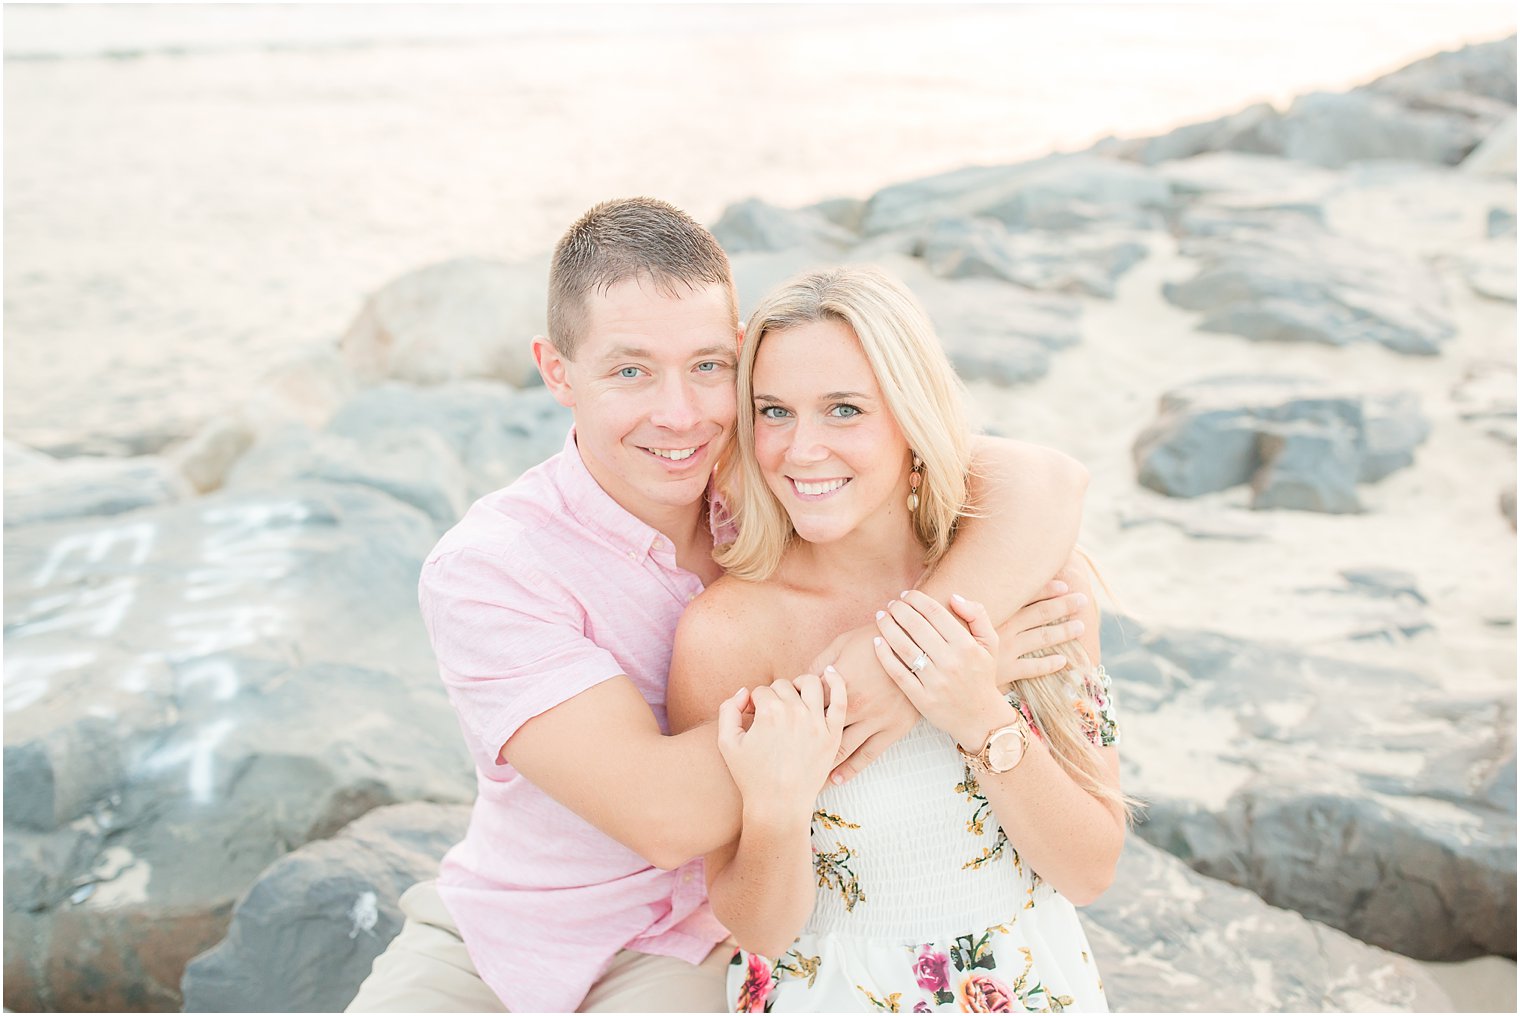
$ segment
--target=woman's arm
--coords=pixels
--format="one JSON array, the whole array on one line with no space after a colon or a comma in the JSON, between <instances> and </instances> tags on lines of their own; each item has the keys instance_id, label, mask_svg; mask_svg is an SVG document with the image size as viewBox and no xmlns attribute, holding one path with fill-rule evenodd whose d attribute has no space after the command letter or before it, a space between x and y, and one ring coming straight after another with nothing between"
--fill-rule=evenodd
<instances>
[{"instance_id":1,"label":"woman's arm","mask_svg":"<svg viewBox=\"0 0 1520 1016\"><path fill-rule=\"evenodd\" d=\"M824 705L824 683L812 674L739 693L721 705L718 722L719 745L744 798L743 818L739 842L707 856L709 898L715 913L745 950L772 958L783 955L801 931L814 905L815 887L810 836L814 801L831 765L844 722L846 702L843 682L832 672L827 675L829 703ZM753 717L747 730L742 726L745 706L753 707Z\"/></svg>"},{"instance_id":2,"label":"woman's arm","mask_svg":"<svg viewBox=\"0 0 1520 1016\"><path fill-rule=\"evenodd\" d=\"M977 773L977 782L1021 859L1078 906L1090 903L1110 885L1125 836L1123 810L1088 793L1060 766L1040 737L1030 734L1024 757L1010 773ZM996 687L996 633L984 611L971 603L951 602L971 631L922 593L910 592L906 602L895 600L889 609L889 634L876 646L879 660L925 717L971 752L979 750L990 732L1022 719ZM1100 748L1102 783L1117 790L1120 778L1117 748ZM1088 630L1083 643L1095 666L1098 662L1097 613L1090 599L1082 613ZM935 662L915 676L901 661L904 653L911 661L921 646Z\"/></svg>"}]
</instances>

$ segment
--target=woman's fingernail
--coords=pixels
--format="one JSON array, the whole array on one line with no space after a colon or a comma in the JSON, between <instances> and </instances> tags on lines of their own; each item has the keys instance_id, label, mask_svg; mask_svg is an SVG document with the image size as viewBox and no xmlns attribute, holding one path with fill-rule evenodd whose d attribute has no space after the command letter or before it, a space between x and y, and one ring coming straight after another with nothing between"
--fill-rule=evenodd
<instances>
[{"instance_id":1,"label":"woman's fingernail","mask_svg":"<svg viewBox=\"0 0 1520 1016\"><path fill-rule=\"evenodd\" d=\"M1072 622L1074 633L1079 634L1085 632L1085 623L1079 619Z\"/></svg>"},{"instance_id":2,"label":"woman's fingernail","mask_svg":"<svg viewBox=\"0 0 1520 1016\"><path fill-rule=\"evenodd\" d=\"M1060 581L1054 581L1053 587L1057 593L1063 593L1067 592L1069 588L1066 582Z\"/></svg>"},{"instance_id":3,"label":"woman's fingernail","mask_svg":"<svg viewBox=\"0 0 1520 1016\"><path fill-rule=\"evenodd\" d=\"M873 640L873 645L879 646L883 643L883 639L879 636L875 636Z\"/></svg>"},{"instance_id":4,"label":"woman's fingernail","mask_svg":"<svg viewBox=\"0 0 1520 1016\"><path fill-rule=\"evenodd\" d=\"M909 595L909 591L904 591L900 594L900 598L905 599Z\"/></svg>"},{"instance_id":5,"label":"woman's fingernail","mask_svg":"<svg viewBox=\"0 0 1520 1016\"><path fill-rule=\"evenodd\" d=\"M836 674L838 673L836 669L832 665L828 665L825 669L825 673Z\"/></svg>"},{"instance_id":6,"label":"woman's fingernail","mask_svg":"<svg viewBox=\"0 0 1520 1016\"><path fill-rule=\"evenodd\" d=\"M878 610L875 615L876 619L880 620L886 616L886 612L883 610Z\"/></svg>"},{"instance_id":7,"label":"woman's fingernail","mask_svg":"<svg viewBox=\"0 0 1520 1016\"><path fill-rule=\"evenodd\" d=\"M1079 607L1087 605L1088 599L1086 594L1078 592L1080 593L1075 594L1073 602Z\"/></svg>"},{"instance_id":8,"label":"woman's fingernail","mask_svg":"<svg viewBox=\"0 0 1520 1016\"><path fill-rule=\"evenodd\" d=\"M966 602L964 597L957 593L953 593L951 599L958 603L962 603Z\"/></svg>"}]
</instances>

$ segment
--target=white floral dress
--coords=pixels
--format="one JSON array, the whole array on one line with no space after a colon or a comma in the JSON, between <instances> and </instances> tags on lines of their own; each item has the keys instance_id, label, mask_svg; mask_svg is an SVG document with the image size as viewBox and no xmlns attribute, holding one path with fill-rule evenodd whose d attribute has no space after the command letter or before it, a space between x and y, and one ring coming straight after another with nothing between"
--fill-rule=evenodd
<instances>
[{"instance_id":1,"label":"white floral dress","mask_svg":"<svg viewBox=\"0 0 1520 1016\"><path fill-rule=\"evenodd\" d=\"M819 885L814 908L802 933L783 957L772 959L740 951L729 970L728 995L734 1012L808 1011L973 1012L1109 1011L1098 971L1074 906L1021 862L949 737L923 721L847 786L826 788L817 799L811 838ZM1072 694L1092 741L1106 745L1119 741L1109 678L1101 667Z\"/></svg>"}]
</instances>

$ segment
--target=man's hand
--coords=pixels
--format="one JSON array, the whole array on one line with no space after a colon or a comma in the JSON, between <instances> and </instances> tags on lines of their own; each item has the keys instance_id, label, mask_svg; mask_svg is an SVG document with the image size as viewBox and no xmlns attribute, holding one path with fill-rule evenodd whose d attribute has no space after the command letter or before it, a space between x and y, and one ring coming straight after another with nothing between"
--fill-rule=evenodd
<instances>
[{"instance_id":1,"label":"man's hand","mask_svg":"<svg viewBox=\"0 0 1520 1016\"><path fill-rule=\"evenodd\" d=\"M874 624L848 631L837 638L814 660L811 670L819 674L831 667L839 674L847 691L849 709L834 772L829 776L832 783L841 784L850 780L911 729L919 719L919 713L883 669L876 656L873 640L880 633Z\"/></svg>"},{"instance_id":2,"label":"man's hand","mask_svg":"<svg viewBox=\"0 0 1520 1016\"><path fill-rule=\"evenodd\" d=\"M1006 690L1018 681L1055 674L1069 663L1060 653L1029 658L1024 655L1075 639L1085 631L1085 623L1074 616L1087 604L1087 596L1082 592L1069 593L1067 583L1058 579L1047 584L1036 599L1019 610L997 630L1000 640L998 685Z\"/></svg>"}]
</instances>

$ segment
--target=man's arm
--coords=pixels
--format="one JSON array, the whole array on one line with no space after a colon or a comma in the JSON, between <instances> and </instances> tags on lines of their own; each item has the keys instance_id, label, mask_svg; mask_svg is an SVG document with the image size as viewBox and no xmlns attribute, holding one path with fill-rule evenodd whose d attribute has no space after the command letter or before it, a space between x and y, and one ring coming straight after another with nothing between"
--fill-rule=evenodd
<instances>
[{"instance_id":1,"label":"man's arm","mask_svg":"<svg viewBox=\"0 0 1520 1016\"><path fill-rule=\"evenodd\" d=\"M918 588L945 605L953 593L984 604L995 627L1004 623L1036 596L1067 562L1075 546L1082 519L1082 504L1089 478L1086 468L1072 458L1056 450L1025 442L983 436L975 439L970 494L977 515L962 520L949 550Z\"/></svg>"},{"instance_id":2,"label":"man's arm","mask_svg":"<svg viewBox=\"0 0 1520 1016\"><path fill-rule=\"evenodd\" d=\"M503 553L501 537L489 553L467 547L430 558L422 570L418 596L441 674L478 767L491 778L512 778L504 763L587 822L660 867L674 867L733 837L738 825L739 799L710 732L697 731L680 737L664 736L656 715L618 659L586 636L586 614L576 594L538 567L526 552Z\"/></svg>"},{"instance_id":3,"label":"man's arm","mask_svg":"<svg viewBox=\"0 0 1520 1016\"><path fill-rule=\"evenodd\" d=\"M502 756L527 779L580 817L661 868L672 869L736 837L740 822L740 798L717 749L716 736L711 724L672 736L663 735L651 710L630 679L624 676L603 682L529 720L506 743Z\"/></svg>"}]
</instances>

